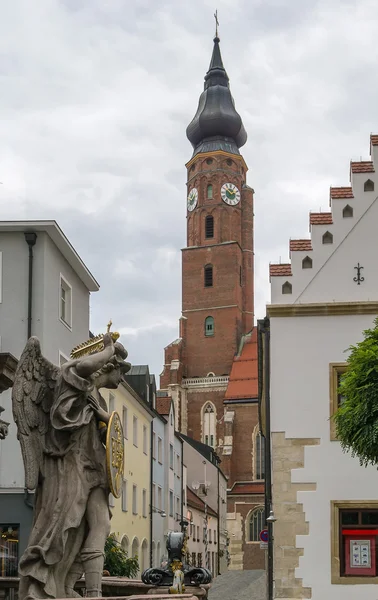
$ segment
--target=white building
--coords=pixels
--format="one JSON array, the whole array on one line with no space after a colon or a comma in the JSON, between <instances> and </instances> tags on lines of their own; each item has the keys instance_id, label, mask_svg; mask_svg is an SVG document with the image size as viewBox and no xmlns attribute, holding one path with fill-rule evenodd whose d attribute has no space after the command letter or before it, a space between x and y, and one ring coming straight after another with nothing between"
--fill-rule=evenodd
<instances>
[{"instance_id":1,"label":"white building","mask_svg":"<svg viewBox=\"0 0 378 600\"><path fill-rule=\"evenodd\" d=\"M271 303L267 308L271 330L270 393L273 509L277 520L274 525L274 564L275 598L310 598L317 600L376 600L378 596L377 557L376 547L378 539L378 469L361 467L358 460L343 452L336 438L331 417L338 405L337 381L345 366L349 346L363 340L363 330L371 327L378 312L378 250L377 237L378 215L378 181L375 169L378 164L378 136L371 136L371 161L352 162L350 166L351 187L330 189L330 212L310 214L310 240L290 240L290 264L270 265L271 287ZM358 556L353 558L350 552L352 541L358 541Z\"/></svg>"},{"instance_id":2,"label":"white building","mask_svg":"<svg viewBox=\"0 0 378 600\"><path fill-rule=\"evenodd\" d=\"M5 222L0 224L0 351L12 353L18 360L30 335L35 335L39 338L44 356L56 365L67 359L73 347L89 338L89 307L90 293L98 290L99 286L55 221ZM30 498L24 489L24 470L19 443L16 437L16 426L11 422L8 437L0 444L0 532L11 528L16 535L20 555L24 550L30 530L32 515ZM12 421L11 389L2 394L1 401L8 421Z\"/></svg>"},{"instance_id":3,"label":"white building","mask_svg":"<svg viewBox=\"0 0 378 600\"><path fill-rule=\"evenodd\" d=\"M203 498L201 498L191 489L187 486L187 519L190 524L187 531L188 537L188 544L190 564L194 567L202 567L206 566L206 552L208 552L208 565L214 578L218 575L218 568L217 564L218 554L218 514L210 507L205 505Z\"/></svg>"}]
</instances>

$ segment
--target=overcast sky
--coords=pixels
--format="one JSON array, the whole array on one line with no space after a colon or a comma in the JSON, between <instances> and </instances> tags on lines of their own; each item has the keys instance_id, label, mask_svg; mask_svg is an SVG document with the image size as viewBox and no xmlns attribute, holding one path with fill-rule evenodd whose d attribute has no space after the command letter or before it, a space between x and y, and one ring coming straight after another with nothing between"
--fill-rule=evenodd
<instances>
[{"instance_id":1,"label":"overcast sky","mask_svg":"<svg viewBox=\"0 0 378 600\"><path fill-rule=\"evenodd\" d=\"M110 316L128 350L132 364L148 363L152 372L159 376L163 362L163 348L177 337L181 303L181 249L186 244L186 211L185 164L193 152L184 132L195 112L212 52L214 29L213 10L218 9L222 55L236 105L249 136L242 153L249 167L248 184L255 189L255 263L256 317L263 317L269 297L268 262L287 261L289 237L307 237L309 210L328 210L329 186L349 184L349 159L369 158L369 133L378 133L378 1L372 0L211 0L14 0L2 2L0 24L0 193L1 219L56 219L102 288L91 299L91 327L96 333L104 331Z\"/></svg>"}]
</instances>

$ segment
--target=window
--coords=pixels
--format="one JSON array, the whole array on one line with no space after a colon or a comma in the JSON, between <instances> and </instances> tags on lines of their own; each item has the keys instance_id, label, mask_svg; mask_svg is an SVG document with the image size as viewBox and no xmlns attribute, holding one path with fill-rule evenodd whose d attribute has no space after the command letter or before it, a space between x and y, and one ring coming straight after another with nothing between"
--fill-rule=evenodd
<instances>
[{"instance_id":1,"label":"window","mask_svg":"<svg viewBox=\"0 0 378 600\"><path fill-rule=\"evenodd\" d=\"M260 480L265 480L265 441L260 432L258 431L255 437L254 449L255 459L255 479Z\"/></svg>"},{"instance_id":2,"label":"window","mask_svg":"<svg viewBox=\"0 0 378 600\"><path fill-rule=\"evenodd\" d=\"M72 288L65 278L61 274L60 279L60 318L68 327L72 327Z\"/></svg>"},{"instance_id":3,"label":"window","mask_svg":"<svg viewBox=\"0 0 378 600\"><path fill-rule=\"evenodd\" d=\"M264 529L265 523L265 512L263 507L258 507L251 512L248 521L247 519L248 532L247 530L248 541L253 542L259 542L260 540L259 536L261 531Z\"/></svg>"},{"instance_id":4,"label":"window","mask_svg":"<svg viewBox=\"0 0 378 600\"><path fill-rule=\"evenodd\" d=\"M180 513L180 501L178 497L176 497L176 517L178 521L181 518Z\"/></svg>"},{"instance_id":5,"label":"window","mask_svg":"<svg viewBox=\"0 0 378 600\"><path fill-rule=\"evenodd\" d=\"M147 428L144 424L143 429L143 453L147 455L148 446L147 437Z\"/></svg>"},{"instance_id":6,"label":"window","mask_svg":"<svg viewBox=\"0 0 378 600\"><path fill-rule=\"evenodd\" d=\"M65 354L60 351L59 352L59 366L61 367L62 365L70 360Z\"/></svg>"},{"instance_id":7,"label":"window","mask_svg":"<svg viewBox=\"0 0 378 600\"><path fill-rule=\"evenodd\" d=\"M353 209L350 205L346 205L343 210L342 213L343 218L348 218L353 217Z\"/></svg>"},{"instance_id":8,"label":"window","mask_svg":"<svg viewBox=\"0 0 378 600\"><path fill-rule=\"evenodd\" d=\"M201 527L197 526L197 542L201 541L200 540L200 534L199 532L200 528Z\"/></svg>"},{"instance_id":9,"label":"window","mask_svg":"<svg viewBox=\"0 0 378 600\"><path fill-rule=\"evenodd\" d=\"M210 403L204 404L203 413L203 443L207 444L213 448L215 447L216 429L216 418L214 406Z\"/></svg>"},{"instance_id":10,"label":"window","mask_svg":"<svg viewBox=\"0 0 378 600\"><path fill-rule=\"evenodd\" d=\"M282 286L282 294L291 294L292 292L292 285L290 282L286 281Z\"/></svg>"},{"instance_id":11,"label":"window","mask_svg":"<svg viewBox=\"0 0 378 600\"><path fill-rule=\"evenodd\" d=\"M155 509L157 507L156 502L156 485L154 484L152 484L152 505Z\"/></svg>"},{"instance_id":12,"label":"window","mask_svg":"<svg viewBox=\"0 0 378 600\"><path fill-rule=\"evenodd\" d=\"M124 479L122 483L122 511L126 512L128 510L127 499L127 480Z\"/></svg>"},{"instance_id":13,"label":"window","mask_svg":"<svg viewBox=\"0 0 378 600\"><path fill-rule=\"evenodd\" d=\"M122 415L122 422L124 438L128 439L128 412L127 407L123 406Z\"/></svg>"},{"instance_id":14,"label":"window","mask_svg":"<svg viewBox=\"0 0 378 600\"><path fill-rule=\"evenodd\" d=\"M162 464L162 438L158 437L158 460L159 464Z\"/></svg>"},{"instance_id":15,"label":"window","mask_svg":"<svg viewBox=\"0 0 378 600\"><path fill-rule=\"evenodd\" d=\"M308 256L306 256L302 261L302 268L305 269L311 269L313 265L313 263L312 259Z\"/></svg>"},{"instance_id":16,"label":"window","mask_svg":"<svg viewBox=\"0 0 378 600\"><path fill-rule=\"evenodd\" d=\"M217 542L217 530L214 530L214 544L218 543Z\"/></svg>"},{"instance_id":17,"label":"window","mask_svg":"<svg viewBox=\"0 0 378 600\"><path fill-rule=\"evenodd\" d=\"M136 515L138 514L137 507L138 509L137 502L137 486L135 485L133 485L133 489L132 504L132 511L134 515Z\"/></svg>"},{"instance_id":18,"label":"window","mask_svg":"<svg viewBox=\"0 0 378 600\"><path fill-rule=\"evenodd\" d=\"M144 489L143 488L142 495L142 511L143 517L147 518L147 491Z\"/></svg>"},{"instance_id":19,"label":"window","mask_svg":"<svg viewBox=\"0 0 378 600\"><path fill-rule=\"evenodd\" d=\"M378 563L378 537L377 533L378 519L378 502L374 501L335 501L331 502L331 546L332 550L331 559L331 584L346 584L369 583L378 584Z\"/></svg>"},{"instance_id":20,"label":"window","mask_svg":"<svg viewBox=\"0 0 378 600\"><path fill-rule=\"evenodd\" d=\"M136 416L134 414L133 419L133 445L137 447L138 447L138 420Z\"/></svg>"},{"instance_id":21,"label":"window","mask_svg":"<svg viewBox=\"0 0 378 600\"><path fill-rule=\"evenodd\" d=\"M18 562L19 532L19 524L9 523L0 524L0 536L1 542L0 549L0 577L18 577Z\"/></svg>"},{"instance_id":22,"label":"window","mask_svg":"<svg viewBox=\"0 0 378 600\"><path fill-rule=\"evenodd\" d=\"M174 459L173 446L174 445L170 444L169 453L169 457L170 467L173 471L174 465Z\"/></svg>"},{"instance_id":23,"label":"window","mask_svg":"<svg viewBox=\"0 0 378 600\"><path fill-rule=\"evenodd\" d=\"M156 461L156 436L155 432L153 432L152 449L152 456Z\"/></svg>"},{"instance_id":24,"label":"window","mask_svg":"<svg viewBox=\"0 0 378 600\"><path fill-rule=\"evenodd\" d=\"M213 188L212 184L209 184L207 187L207 199L212 199L213 197Z\"/></svg>"},{"instance_id":25,"label":"window","mask_svg":"<svg viewBox=\"0 0 378 600\"><path fill-rule=\"evenodd\" d=\"M368 179L364 184L364 191L374 191L374 182L372 180Z\"/></svg>"},{"instance_id":26,"label":"window","mask_svg":"<svg viewBox=\"0 0 378 600\"><path fill-rule=\"evenodd\" d=\"M346 372L347 367L347 363L331 363L330 366L330 431L330 437L331 441L337 441L336 432L335 422L333 416L343 401L343 396L339 393L339 389L342 375Z\"/></svg>"},{"instance_id":27,"label":"window","mask_svg":"<svg viewBox=\"0 0 378 600\"><path fill-rule=\"evenodd\" d=\"M173 517L174 509L174 505L173 507L174 501L173 491L170 490L169 493L169 516Z\"/></svg>"},{"instance_id":28,"label":"window","mask_svg":"<svg viewBox=\"0 0 378 600\"><path fill-rule=\"evenodd\" d=\"M209 543L212 543L212 531L210 528L208 531L209 536L208 539Z\"/></svg>"},{"instance_id":29,"label":"window","mask_svg":"<svg viewBox=\"0 0 378 600\"><path fill-rule=\"evenodd\" d=\"M176 475L179 479L181 475L181 470L180 457L177 453L176 455Z\"/></svg>"},{"instance_id":30,"label":"window","mask_svg":"<svg viewBox=\"0 0 378 600\"><path fill-rule=\"evenodd\" d=\"M196 567L196 553L194 552L192 552L191 562L191 566Z\"/></svg>"},{"instance_id":31,"label":"window","mask_svg":"<svg viewBox=\"0 0 378 600\"><path fill-rule=\"evenodd\" d=\"M158 488L158 504L157 506L159 510L162 510L162 489L159 485Z\"/></svg>"},{"instance_id":32,"label":"window","mask_svg":"<svg viewBox=\"0 0 378 600\"><path fill-rule=\"evenodd\" d=\"M198 553L197 560L197 565L198 567L202 567L202 553Z\"/></svg>"},{"instance_id":33,"label":"window","mask_svg":"<svg viewBox=\"0 0 378 600\"><path fill-rule=\"evenodd\" d=\"M204 286L207 287L212 287L213 285L213 269L212 265L206 265L204 268Z\"/></svg>"},{"instance_id":34,"label":"window","mask_svg":"<svg viewBox=\"0 0 378 600\"><path fill-rule=\"evenodd\" d=\"M327 232L323 234L322 241L323 244L333 244L333 235L328 230Z\"/></svg>"},{"instance_id":35,"label":"window","mask_svg":"<svg viewBox=\"0 0 378 600\"><path fill-rule=\"evenodd\" d=\"M206 543L206 527L203 527L203 542Z\"/></svg>"},{"instance_id":36,"label":"window","mask_svg":"<svg viewBox=\"0 0 378 600\"><path fill-rule=\"evenodd\" d=\"M207 215L205 219L205 239L209 239L214 237L214 219L212 215Z\"/></svg>"},{"instance_id":37,"label":"window","mask_svg":"<svg viewBox=\"0 0 378 600\"><path fill-rule=\"evenodd\" d=\"M209 337L214 335L214 318L210 316L207 316L205 320L205 336Z\"/></svg>"},{"instance_id":38,"label":"window","mask_svg":"<svg viewBox=\"0 0 378 600\"><path fill-rule=\"evenodd\" d=\"M113 394L111 393L109 393L109 413L111 414L115 409L115 398Z\"/></svg>"}]
</instances>

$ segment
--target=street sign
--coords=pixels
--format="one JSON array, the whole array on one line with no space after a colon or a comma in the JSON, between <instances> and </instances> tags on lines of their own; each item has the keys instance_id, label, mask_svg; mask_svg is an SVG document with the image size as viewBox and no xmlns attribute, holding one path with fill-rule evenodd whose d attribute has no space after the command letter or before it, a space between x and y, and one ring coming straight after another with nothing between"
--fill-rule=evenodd
<instances>
[{"instance_id":1,"label":"street sign","mask_svg":"<svg viewBox=\"0 0 378 600\"><path fill-rule=\"evenodd\" d=\"M268 547L268 543L266 542L261 542L260 540L260 549L262 549L266 550Z\"/></svg>"},{"instance_id":2,"label":"street sign","mask_svg":"<svg viewBox=\"0 0 378 600\"><path fill-rule=\"evenodd\" d=\"M267 529L263 529L260 533L260 541L263 543L268 543L268 531Z\"/></svg>"}]
</instances>

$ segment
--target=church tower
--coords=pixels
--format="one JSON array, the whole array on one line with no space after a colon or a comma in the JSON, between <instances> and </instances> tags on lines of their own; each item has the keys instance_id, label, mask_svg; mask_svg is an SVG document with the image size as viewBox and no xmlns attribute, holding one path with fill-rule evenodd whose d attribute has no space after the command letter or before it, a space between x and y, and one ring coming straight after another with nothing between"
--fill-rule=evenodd
<instances>
[{"instance_id":1,"label":"church tower","mask_svg":"<svg viewBox=\"0 0 378 600\"><path fill-rule=\"evenodd\" d=\"M212 448L220 460L220 467L227 478L227 512L230 517L222 532L230 538L231 568L238 569L264 568L264 552L260 549L257 536L264 524L264 448L258 425L257 340L254 318L253 190L246 183L247 167L239 149L247 142L247 135L231 94L228 76L222 61L219 38L216 34L210 65L205 77L204 89L200 97L196 114L187 128L187 136L193 147L193 153L187 165L187 241L182 253L182 311L179 337L165 348L165 357L158 395L171 397L175 406L176 430Z\"/></svg>"}]
</instances>

